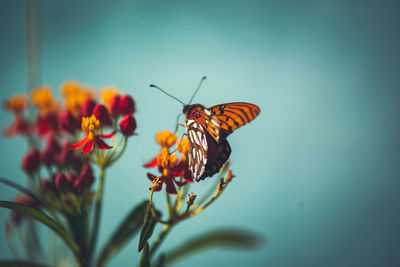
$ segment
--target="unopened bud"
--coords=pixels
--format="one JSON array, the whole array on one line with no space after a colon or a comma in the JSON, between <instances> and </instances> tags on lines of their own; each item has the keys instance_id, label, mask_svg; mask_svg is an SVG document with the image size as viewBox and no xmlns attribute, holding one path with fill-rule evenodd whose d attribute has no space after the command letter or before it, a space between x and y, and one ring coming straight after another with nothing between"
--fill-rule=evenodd
<instances>
[{"instance_id":1,"label":"unopened bud","mask_svg":"<svg viewBox=\"0 0 400 267\"><path fill-rule=\"evenodd\" d=\"M225 183L223 178L221 178L217 188L219 192L220 191L224 188Z\"/></svg>"},{"instance_id":2,"label":"unopened bud","mask_svg":"<svg viewBox=\"0 0 400 267\"><path fill-rule=\"evenodd\" d=\"M225 182L230 182L235 176L232 172L232 170L229 170L225 178Z\"/></svg>"},{"instance_id":3,"label":"unopened bud","mask_svg":"<svg viewBox=\"0 0 400 267\"><path fill-rule=\"evenodd\" d=\"M193 204L194 202L197 196L198 195L196 195L193 193L189 194L188 193L188 197L189 197L187 201L188 206L194 205Z\"/></svg>"}]
</instances>

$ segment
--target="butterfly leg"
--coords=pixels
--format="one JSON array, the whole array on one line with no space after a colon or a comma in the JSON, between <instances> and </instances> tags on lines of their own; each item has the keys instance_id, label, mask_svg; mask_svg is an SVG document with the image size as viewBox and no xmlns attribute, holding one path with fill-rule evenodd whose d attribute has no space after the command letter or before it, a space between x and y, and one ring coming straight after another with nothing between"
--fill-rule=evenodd
<instances>
[{"instance_id":1,"label":"butterfly leg","mask_svg":"<svg viewBox=\"0 0 400 267\"><path fill-rule=\"evenodd\" d=\"M182 113L178 115L176 119L176 125L175 134L178 130L178 127L183 125L181 124L179 124L179 119L181 115L184 115Z\"/></svg>"}]
</instances>

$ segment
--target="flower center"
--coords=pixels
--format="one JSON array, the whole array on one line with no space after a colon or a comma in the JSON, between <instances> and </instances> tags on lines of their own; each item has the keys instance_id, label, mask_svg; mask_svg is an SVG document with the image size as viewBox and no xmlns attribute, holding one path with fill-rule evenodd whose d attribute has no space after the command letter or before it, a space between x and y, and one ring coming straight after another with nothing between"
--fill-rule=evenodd
<instances>
[{"instance_id":1,"label":"flower center","mask_svg":"<svg viewBox=\"0 0 400 267\"><path fill-rule=\"evenodd\" d=\"M83 117L82 120L81 126L82 130L88 134L87 136L91 141L94 138L96 129L100 128L100 124L99 120L95 117L95 115L90 116L92 117Z\"/></svg>"}]
</instances>

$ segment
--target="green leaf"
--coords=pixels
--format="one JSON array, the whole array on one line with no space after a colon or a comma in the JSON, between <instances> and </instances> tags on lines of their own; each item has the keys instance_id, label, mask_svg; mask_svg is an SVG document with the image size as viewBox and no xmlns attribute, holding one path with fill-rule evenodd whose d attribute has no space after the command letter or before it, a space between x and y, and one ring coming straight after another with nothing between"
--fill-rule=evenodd
<instances>
[{"instance_id":1,"label":"green leaf","mask_svg":"<svg viewBox=\"0 0 400 267\"><path fill-rule=\"evenodd\" d=\"M49 267L49 265L47 265L31 262L19 260L1 260L0 263L0 267L37 267Z\"/></svg>"},{"instance_id":2,"label":"green leaf","mask_svg":"<svg viewBox=\"0 0 400 267\"><path fill-rule=\"evenodd\" d=\"M144 250L143 250L142 254L138 267L151 267L150 263L149 246L147 242L146 242L144 246Z\"/></svg>"},{"instance_id":3,"label":"green leaf","mask_svg":"<svg viewBox=\"0 0 400 267\"><path fill-rule=\"evenodd\" d=\"M79 254L79 248L73 239L66 231L63 226L58 223L49 217L40 210L27 205L12 202L4 201L0 201L0 207L11 209L28 215L42 223L51 229L57 234L58 234L61 239L63 239L67 246L77 255Z\"/></svg>"},{"instance_id":4,"label":"green leaf","mask_svg":"<svg viewBox=\"0 0 400 267\"><path fill-rule=\"evenodd\" d=\"M168 253L166 253L165 263L170 263L179 259L183 257L202 250L207 249L214 247L218 247L240 249L253 249L257 248L261 245L262 241L260 236L254 233L249 232L244 230L236 229L223 229L221 230L217 230L207 233L200 235L197 237L190 240L179 247Z\"/></svg>"},{"instance_id":5,"label":"green leaf","mask_svg":"<svg viewBox=\"0 0 400 267\"><path fill-rule=\"evenodd\" d=\"M42 200L33 192L30 190L7 179L0 177L0 183L2 183L14 188L20 191L29 196L37 201L41 204L43 204Z\"/></svg>"},{"instance_id":6,"label":"green leaf","mask_svg":"<svg viewBox=\"0 0 400 267\"><path fill-rule=\"evenodd\" d=\"M144 221L142 229L140 235L138 248L138 252L140 252L144 247L147 242L147 241L151 236L156 225L157 221L153 216L151 212L151 208L150 203L148 206L147 204L146 214L144 218ZM161 214L159 211L155 211L158 218L159 216L160 218Z\"/></svg>"},{"instance_id":7,"label":"green leaf","mask_svg":"<svg viewBox=\"0 0 400 267\"><path fill-rule=\"evenodd\" d=\"M108 241L103 247L98 257L96 266L103 266L124 247L124 246L139 230L143 223L143 219L145 215L148 204L147 200L141 203L134 208L128 215L124 220L116 229Z\"/></svg>"}]
</instances>

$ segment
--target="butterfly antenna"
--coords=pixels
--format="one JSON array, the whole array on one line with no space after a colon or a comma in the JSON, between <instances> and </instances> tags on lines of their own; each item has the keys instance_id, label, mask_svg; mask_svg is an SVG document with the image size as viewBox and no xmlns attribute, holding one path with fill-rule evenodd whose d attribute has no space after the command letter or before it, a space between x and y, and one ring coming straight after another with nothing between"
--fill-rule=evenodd
<instances>
[{"instance_id":1,"label":"butterfly antenna","mask_svg":"<svg viewBox=\"0 0 400 267\"><path fill-rule=\"evenodd\" d=\"M189 102L189 106L191 104L195 96L201 87L202 84L204 80L206 80L207 77L205 76L203 76L200 81L197 88L196 89L191 98Z\"/></svg>"},{"instance_id":2,"label":"butterfly antenna","mask_svg":"<svg viewBox=\"0 0 400 267\"><path fill-rule=\"evenodd\" d=\"M176 100L182 104L185 105L185 103L176 97L170 94L161 88L153 84L150 84L150 87L153 87L159 90L165 94Z\"/></svg>"}]
</instances>

